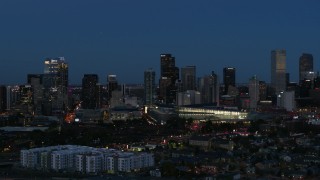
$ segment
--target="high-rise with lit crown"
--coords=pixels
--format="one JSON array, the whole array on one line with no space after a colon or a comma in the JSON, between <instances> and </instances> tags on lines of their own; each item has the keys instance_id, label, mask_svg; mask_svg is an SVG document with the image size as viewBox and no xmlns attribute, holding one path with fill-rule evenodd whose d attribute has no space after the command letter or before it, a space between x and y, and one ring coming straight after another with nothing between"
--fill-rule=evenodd
<instances>
[{"instance_id":1,"label":"high-rise with lit crown","mask_svg":"<svg viewBox=\"0 0 320 180\"><path fill-rule=\"evenodd\" d=\"M152 105L154 103L155 93L156 88L155 85L155 71L152 69L147 69L144 73L144 101L146 105Z\"/></svg>"},{"instance_id":2,"label":"high-rise with lit crown","mask_svg":"<svg viewBox=\"0 0 320 180\"><path fill-rule=\"evenodd\" d=\"M118 89L118 85L117 76L115 75L108 75L107 81L108 85L108 100L110 100L112 96L112 92Z\"/></svg>"},{"instance_id":3,"label":"high-rise with lit crown","mask_svg":"<svg viewBox=\"0 0 320 180\"><path fill-rule=\"evenodd\" d=\"M282 91L285 91L286 89L286 50L274 50L272 51L271 52L271 85L275 92L277 94Z\"/></svg>"},{"instance_id":4,"label":"high-rise with lit crown","mask_svg":"<svg viewBox=\"0 0 320 180\"><path fill-rule=\"evenodd\" d=\"M161 65L161 77L166 77L171 79L172 84L175 84L176 80L180 79L179 78L179 67L178 69L175 65L175 57L171 57L173 56L170 54L162 54L160 55Z\"/></svg>"},{"instance_id":5,"label":"high-rise with lit crown","mask_svg":"<svg viewBox=\"0 0 320 180\"><path fill-rule=\"evenodd\" d=\"M64 88L68 87L68 65L66 62L64 57L60 57L53 59L47 58L44 62L44 74L47 75L53 75L54 77L52 86L57 88L61 87L61 89L66 91L66 89Z\"/></svg>"},{"instance_id":6,"label":"high-rise with lit crown","mask_svg":"<svg viewBox=\"0 0 320 180\"><path fill-rule=\"evenodd\" d=\"M223 78L224 88L225 86L224 90L224 94L228 94L228 91L230 86L235 87L236 82L236 78L235 73L236 73L236 69L232 67L225 67L223 70Z\"/></svg>"},{"instance_id":7,"label":"high-rise with lit crown","mask_svg":"<svg viewBox=\"0 0 320 180\"><path fill-rule=\"evenodd\" d=\"M160 55L161 67L161 77L169 77L174 79L178 79L176 70L175 63L175 57L174 57L170 54L162 54Z\"/></svg>"},{"instance_id":8,"label":"high-rise with lit crown","mask_svg":"<svg viewBox=\"0 0 320 180\"><path fill-rule=\"evenodd\" d=\"M55 115L61 115L65 109L68 103L67 104L68 97L67 99L68 77L68 65L65 60L64 57L59 57L53 59L49 58L45 59L44 64L44 73L43 82L45 90L45 98L47 101L47 106L51 108L51 113L48 114Z\"/></svg>"},{"instance_id":9,"label":"high-rise with lit crown","mask_svg":"<svg viewBox=\"0 0 320 180\"><path fill-rule=\"evenodd\" d=\"M160 56L161 70L161 76L159 82L160 89L159 90L159 99L164 101L164 103L168 104L175 103L177 90L175 83L179 78L179 70L180 69L175 66L175 58L174 56L173 58L171 54L161 54Z\"/></svg>"}]
</instances>

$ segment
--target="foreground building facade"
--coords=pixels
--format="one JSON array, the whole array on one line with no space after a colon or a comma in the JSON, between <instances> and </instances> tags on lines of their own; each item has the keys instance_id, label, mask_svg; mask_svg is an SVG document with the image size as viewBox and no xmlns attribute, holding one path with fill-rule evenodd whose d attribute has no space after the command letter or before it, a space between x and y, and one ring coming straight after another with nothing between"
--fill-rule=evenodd
<instances>
[{"instance_id":1,"label":"foreground building facade","mask_svg":"<svg viewBox=\"0 0 320 180\"><path fill-rule=\"evenodd\" d=\"M106 172L110 173L121 172L132 172L130 171L154 166L154 155L150 153L142 153L124 152L112 149L96 148L84 146L70 145L65 145L61 146L56 146L37 148L26 150L21 150L20 159L21 166L27 168L43 170L66 171L71 172L92 173L97 174L95 173Z\"/></svg>"}]
</instances>

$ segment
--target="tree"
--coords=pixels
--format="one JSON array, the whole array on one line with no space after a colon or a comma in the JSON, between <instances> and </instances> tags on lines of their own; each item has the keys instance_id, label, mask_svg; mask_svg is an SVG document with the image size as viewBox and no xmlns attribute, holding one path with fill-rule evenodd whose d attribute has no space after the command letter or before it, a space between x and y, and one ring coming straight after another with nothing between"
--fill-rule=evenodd
<instances>
[{"instance_id":1,"label":"tree","mask_svg":"<svg viewBox=\"0 0 320 180\"><path fill-rule=\"evenodd\" d=\"M257 131L259 131L260 126L265 123L265 121L261 119L256 120L258 121L251 121L251 124L249 128L248 129L249 132L253 133Z\"/></svg>"},{"instance_id":2,"label":"tree","mask_svg":"<svg viewBox=\"0 0 320 180\"><path fill-rule=\"evenodd\" d=\"M211 133L213 130L213 126L212 121L208 120L208 122L207 120L201 130L203 133Z\"/></svg>"},{"instance_id":3,"label":"tree","mask_svg":"<svg viewBox=\"0 0 320 180\"><path fill-rule=\"evenodd\" d=\"M161 172L162 172L164 176L168 176L173 177L171 176L176 176L178 175L178 171L176 170L175 165L171 162L164 162L163 164L162 162L161 168Z\"/></svg>"}]
</instances>

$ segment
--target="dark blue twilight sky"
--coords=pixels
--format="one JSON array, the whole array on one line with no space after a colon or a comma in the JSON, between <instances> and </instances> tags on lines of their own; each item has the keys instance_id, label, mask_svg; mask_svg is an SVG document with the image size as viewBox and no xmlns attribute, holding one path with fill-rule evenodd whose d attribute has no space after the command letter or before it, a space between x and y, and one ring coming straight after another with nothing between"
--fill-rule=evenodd
<instances>
[{"instance_id":1,"label":"dark blue twilight sky","mask_svg":"<svg viewBox=\"0 0 320 180\"><path fill-rule=\"evenodd\" d=\"M291 75L291 80L296 81L298 77L298 59L303 52L312 53L314 57L316 71L320 70L319 66L320 54L320 0L267 0L263 1L251 0L163 0L159 1L145 0L0 0L0 84L26 83L27 73L43 73L43 60L47 57L55 57L64 56L69 63L70 83L80 83L84 73L95 73L99 75L100 83L106 83L106 74L116 74L120 83L143 83L143 71L150 67L154 68L159 78L160 53L172 53L176 58L176 63L178 67L190 65L197 65L197 76L208 74L213 70L221 77L223 67L230 66L236 68L237 83L247 82L250 77L256 74L260 80L270 81L270 53L272 49L283 48L287 50L287 70Z\"/></svg>"}]
</instances>

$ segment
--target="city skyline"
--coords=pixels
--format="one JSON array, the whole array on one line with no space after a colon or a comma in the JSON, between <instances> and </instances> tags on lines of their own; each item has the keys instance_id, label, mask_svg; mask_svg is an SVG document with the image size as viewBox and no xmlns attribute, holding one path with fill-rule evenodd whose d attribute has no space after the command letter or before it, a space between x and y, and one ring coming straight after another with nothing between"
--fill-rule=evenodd
<instances>
[{"instance_id":1,"label":"city skyline","mask_svg":"<svg viewBox=\"0 0 320 180\"><path fill-rule=\"evenodd\" d=\"M236 68L237 83L248 83L250 78L255 74L261 80L270 82L270 51L277 49L285 49L287 53L287 70L292 81L298 82L299 76L299 58L304 53L312 54L314 61L314 71L319 71L320 38L318 34L320 28L318 7L320 2L316 1L303 2L299 1L271 1L263 2L247 1L243 2L231 1L226 2L208 1L193 3L193 1L175 2L166 1L156 2L141 1L137 2L124 1L98 1L92 2L82 1L67 1L44 2L33 0L26 2L17 0L0 2L0 18L2 25L0 32L1 67L0 76L0 84L26 84L27 74L43 73L43 60L48 57L54 58L64 56L70 67L69 78L71 84L80 84L83 74L98 74L101 83L106 84L107 75L116 74L120 83L143 83L143 73L145 69L152 68L156 71L156 79L160 79L160 71L159 54L170 53L176 58L176 66L180 68L192 65L197 67L197 77L201 77L215 71L221 80L224 67L232 67Z\"/></svg>"},{"instance_id":2,"label":"city skyline","mask_svg":"<svg viewBox=\"0 0 320 180\"><path fill-rule=\"evenodd\" d=\"M124 74L114 74L110 73L101 75L103 76L103 77L95 72L90 72L92 73L85 73L75 80L73 78L73 81L69 79L70 83L69 85L81 85L82 81L82 77L87 74L94 74L98 75L99 79L98 83L103 85L104 84L108 84L108 80L109 76L120 76ZM16 82L3 83L0 85L11 85L24 84L28 84L28 77L29 75L38 74L43 74L43 72L30 72L30 73L23 75L26 77L24 77L21 82L21 79ZM239 76L237 72L235 73L236 79L235 84L248 84L251 78L253 76L257 77L257 73L252 74L252 76L244 79L244 81L241 81L244 77ZM287 67L285 72L289 73L290 82L300 83L299 82L299 69L296 72L292 73L288 72ZM121 81L120 79L120 84L143 84L143 79L144 77L142 76L137 83L137 81L129 82L131 81ZM234 67L228 66L230 67L224 67L222 68L222 72L218 74L218 78L219 78L221 82L223 82L224 76L224 69L229 68L237 69L233 66ZM157 80L161 79L160 72L158 72L161 68L159 64L159 67L153 68L155 67L145 68L148 69L157 69L154 71L159 73L155 75ZM205 72L204 74L199 76L200 75L196 74L196 78L200 78L205 76L210 75L210 72ZM262 79L262 78L258 76L261 81L264 81L268 83L268 84L272 84L271 80L266 77L266 79ZM187 67L193 67L197 68L197 66L196 65L188 66L188 65L184 67L176 67L180 70L183 69ZM56 57L54 58L44 58L47 59L66 58L64 57ZM320 71L316 69L313 72L317 73L315 75L320 73ZM142 75L144 71L145 70L141 70ZM302 55L306 54L307 53L302 53ZM68 63L67 59L65 62ZM298 68L299 68L299 64L298 63ZM294 76L294 80L292 80L293 78ZM240 82L239 81L238 79L240 79ZM181 74L181 72L178 73ZM275 49L278 50L280 49ZM315 63L317 62L312 62ZM141 80L142 77L142 82Z\"/></svg>"}]
</instances>

